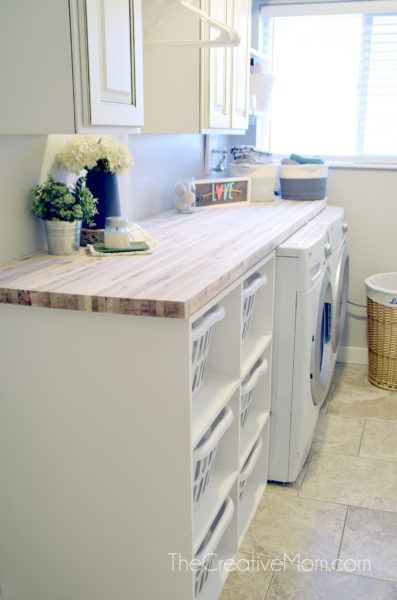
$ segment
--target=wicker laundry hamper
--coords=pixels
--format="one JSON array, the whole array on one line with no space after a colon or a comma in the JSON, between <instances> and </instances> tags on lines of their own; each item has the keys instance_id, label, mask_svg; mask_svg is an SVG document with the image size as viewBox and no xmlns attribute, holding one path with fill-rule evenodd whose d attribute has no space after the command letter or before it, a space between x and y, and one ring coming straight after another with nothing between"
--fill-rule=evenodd
<instances>
[{"instance_id":1,"label":"wicker laundry hamper","mask_svg":"<svg viewBox=\"0 0 397 600\"><path fill-rule=\"evenodd\" d=\"M368 338L369 360L368 379L373 384L384 389L397 391L397 273L382 273L370 277L365 280L367 294Z\"/></svg>"}]
</instances>

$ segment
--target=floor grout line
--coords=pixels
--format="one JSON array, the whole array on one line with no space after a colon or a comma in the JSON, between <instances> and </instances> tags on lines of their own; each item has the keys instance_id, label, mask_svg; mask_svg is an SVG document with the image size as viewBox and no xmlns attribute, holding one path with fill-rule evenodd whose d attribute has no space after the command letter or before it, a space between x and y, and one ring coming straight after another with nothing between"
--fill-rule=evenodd
<instances>
[{"instance_id":1,"label":"floor grout line","mask_svg":"<svg viewBox=\"0 0 397 600\"><path fill-rule=\"evenodd\" d=\"M303 500L310 500L315 501L320 503L333 504L337 506L340 506L380 512L391 514L397 514L397 510L386 510L386 509L370 507L361 505L357 505L349 503L338 502L334 500L328 500L323 498L319 498L311 496L307 496L288 494L284 494L276 492L272 492L268 491L268 493L273 495L277 495L289 498L299 498Z\"/></svg>"},{"instance_id":2,"label":"floor grout line","mask_svg":"<svg viewBox=\"0 0 397 600\"><path fill-rule=\"evenodd\" d=\"M366 427L367 419L365 419L361 437L359 449L358 454L357 456L360 457L360 454L363 440L364 436L365 429ZM364 458L366 457L362 457L360 458Z\"/></svg>"},{"instance_id":3,"label":"floor grout line","mask_svg":"<svg viewBox=\"0 0 397 600\"><path fill-rule=\"evenodd\" d=\"M362 460L371 460L384 463L393 463L397 462L396 460L384 459L373 457L359 456L355 455L341 454L329 451L328 452L326 448L321 448L317 450L315 449L313 450L313 454L324 453L322 454L327 454L333 456L344 456L352 458L359 458Z\"/></svg>"},{"instance_id":4,"label":"floor grout line","mask_svg":"<svg viewBox=\"0 0 397 600\"><path fill-rule=\"evenodd\" d=\"M263 599L264 600L268 597L269 592L272 585L275 574L275 571L272 571L272 574L268 585L264 596Z\"/></svg>"},{"instance_id":5,"label":"floor grout line","mask_svg":"<svg viewBox=\"0 0 397 600\"><path fill-rule=\"evenodd\" d=\"M343 539L345 531L347 520L349 512L350 507L348 504L346 511L346 513L344 523L343 525L341 538L340 542L337 556L337 560L341 559L340 558L341 551L342 547Z\"/></svg>"},{"instance_id":6,"label":"floor grout line","mask_svg":"<svg viewBox=\"0 0 397 600\"><path fill-rule=\"evenodd\" d=\"M297 497L299 497L302 486L307 474L312 458L313 454L314 453L312 449L309 452L309 454L307 460L307 465L301 483L300 483L297 495Z\"/></svg>"},{"instance_id":7,"label":"floor grout line","mask_svg":"<svg viewBox=\"0 0 397 600\"><path fill-rule=\"evenodd\" d=\"M337 502L333 500L327 500L309 496L298 496L302 499L314 500L318 502L321 502L330 504L334 504L340 506L348 506L352 508L355 508L380 512L391 514L397 514L397 510L388 510L384 509L365 506L352 504L348 504L340 502ZM293 497L295 496L290 496Z\"/></svg>"}]
</instances>

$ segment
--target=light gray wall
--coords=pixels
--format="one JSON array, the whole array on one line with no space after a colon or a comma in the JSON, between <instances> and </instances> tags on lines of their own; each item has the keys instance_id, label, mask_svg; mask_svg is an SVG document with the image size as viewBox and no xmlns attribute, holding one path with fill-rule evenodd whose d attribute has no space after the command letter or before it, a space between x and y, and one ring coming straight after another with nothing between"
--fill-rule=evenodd
<instances>
[{"instance_id":1,"label":"light gray wall","mask_svg":"<svg viewBox=\"0 0 397 600\"><path fill-rule=\"evenodd\" d=\"M6 260L10 258L33 252L43 247L44 243L44 236L41 222L33 217L29 209L30 200L29 193L32 187L38 183L40 177L47 136L9 136L1 135L0 140L0 170L1 192L0 233L0 260Z\"/></svg>"},{"instance_id":2,"label":"light gray wall","mask_svg":"<svg viewBox=\"0 0 397 600\"><path fill-rule=\"evenodd\" d=\"M175 203L174 190L176 179L193 176L197 178L203 177L204 137L200 135L147 135L130 136L130 147L135 160L135 164L131 172L132 182L132 205L130 209L131 218L139 219L157 212L173 208Z\"/></svg>"},{"instance_id":3,"label":"light gray wall","mask_svg":"<svg viewBox=\"0 0 397 600\"><path fill-rule=\"evenodd\" d=\"M396 247L397 229L397 170L341 169L331 168L329 176L329 186L328 190L330 204L344 206L349 226L348 242L351 262L349 297L354 303L365 304L366 300L364 279L371 274L397 270L397 251ZM345 336L341 345L362 348L366 348L366 310L349 305L349 311Z\"/></svg>"},{"instance_id":4,"label":"light gray wall","mask_svg":"<svg viewBox=\"0 0 397 600\"><path fill-rule=\"evenodd\" d=\"M48 171L52 171L56 177L65 178L63 174L54 171L53 162L54 157L68 136L10 136L0 135L0 171L1 193L0 244L0 262L46 248L42 222L31 215L30 208L30 190L45 176ZM202 176L204 147L202 136L198 135L136 135L128 137L123 135L120 140L129 144L135 160L135 165L128 174L119 177L120 193L124 214L131 219L139 219L174 206L174 184L179 177L194 176Z\"/></svg>"}]
</instances>

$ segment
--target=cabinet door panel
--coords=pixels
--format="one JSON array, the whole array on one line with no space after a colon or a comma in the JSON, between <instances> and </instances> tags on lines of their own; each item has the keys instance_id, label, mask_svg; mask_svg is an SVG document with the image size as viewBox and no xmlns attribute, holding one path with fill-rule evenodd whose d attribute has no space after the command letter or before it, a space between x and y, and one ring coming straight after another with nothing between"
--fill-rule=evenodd
<instances>
[{"instance_id":1,"label":"cabinet door panel","mask_svg":"<svg viewBox=\"0 0 397 600\"><path fill-rule=\"evenodd\" d=\"M240 45L233 49L233 96L232 119L232 129L248 129L248 124L249 70L249 52L250 30L250 0L234 0L234 27L239 31L241 38Z\"/></svg>"},{"instance_id":2,"label":"cabinet door panel","mask_svg":"<svg viewBox=\"0 0 397 600\"><path fill-rule=\"evenodd\" d=\"M103 12L100 49L104 51L101 60L103 67L103 77L101 81L101 99L130 104L133 98L133 80L131 68L131 57L133 53L131 47L129 5L129 0L101 0Z\"/></svg>"},{"instance_id":3,"label":"cabinet door panel","mask_svg":"<svg viewBox=\"0 0 397 600\"><path fill-rule=\"evenodd\" d=\"M136 0L86 0L86 22L88 57L90 125L136 126L143 125L141 26L140 2Z\"/></svg>"},{"instance_id":4,"label":"cabinet door panel","mask_svg":"<svg viewBox=\"0 0 397 600\"><path fill-rule=\"evenodd\" d=\"M231 124L231 95L232 91L231 74L231 48L212 48L209 52L209 127L214 128L230 128ZM209 0L208 9L210 16L224 23L230 23L230 0ZM219 33L210 28L210 39L216 38Z\"/></svg>"}]
</instances>

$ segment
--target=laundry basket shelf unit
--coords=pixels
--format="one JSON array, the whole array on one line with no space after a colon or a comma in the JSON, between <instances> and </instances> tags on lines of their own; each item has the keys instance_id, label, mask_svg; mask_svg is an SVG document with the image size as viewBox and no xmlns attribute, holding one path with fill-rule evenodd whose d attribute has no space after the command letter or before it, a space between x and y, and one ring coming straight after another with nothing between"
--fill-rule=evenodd
<instances>
[{"instance_id":1,"label":"laundry basket shelf unit","mask_svg":"<svg viewBox=\"0 0 397 600\"><path fill-rule=\"evenodd\" d=\"M204 375L199 389L191 394L191 424L193 457L194 449L223 413L230 410L233 414L233 421L219 442L211 480L198 502L194 503L192 551L195 556L207 534L212 522L228 497L232 498L234 505L234 513L217 550L218 555L231 558L238 550L242 534L247 528L265 488L267 479L268 433L270 398L271 352L274 276L274 255L270 256L249 272L244 277L196 315L196 319L192 319L192 332L197 321L200 325L211 311L223 309L225 316L213 326ZM228 573L214 571L209 574L198 597L200 599L214 600L218 595ZM240 473L245 461L259 439L261 444L255 465L246 481L244 492L240 501ZM260 278L264 283L257 287L248 329L244 328L245 316L244 309L245 289L252 281ZM242 399L247 388L247 375L255 388L246 422L241 426Z\"/></svg>"}]
</instances>

